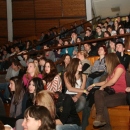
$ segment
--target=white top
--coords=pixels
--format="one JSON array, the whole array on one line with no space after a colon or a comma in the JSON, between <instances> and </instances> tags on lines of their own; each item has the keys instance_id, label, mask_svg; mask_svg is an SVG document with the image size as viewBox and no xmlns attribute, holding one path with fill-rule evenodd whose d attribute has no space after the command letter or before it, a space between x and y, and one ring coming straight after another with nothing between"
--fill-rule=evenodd
<instances>
[{"instance_id":1,"label":"white top","mask_svg":"<svg viewBox=\"0 0 130 130\"><path fill-rule=\"evenodd\" d=\"M80 88L82 84L82 83L81 79L77 79L79 80L76 80L75 88L81 89ZM77 94L77 92L71 92L67 90L66 93L67 94Z\"/></svg>"},{"instance_id":2,"label":"white top","mask_svg":"<svg viewBox=\"0 0 130 130\"><path fill-rule=\"evenodd\" d=\"M10 125L3 125L7 128L10 128L10 130L14 130L13 129Z\"/></svg>"}]
</instances>

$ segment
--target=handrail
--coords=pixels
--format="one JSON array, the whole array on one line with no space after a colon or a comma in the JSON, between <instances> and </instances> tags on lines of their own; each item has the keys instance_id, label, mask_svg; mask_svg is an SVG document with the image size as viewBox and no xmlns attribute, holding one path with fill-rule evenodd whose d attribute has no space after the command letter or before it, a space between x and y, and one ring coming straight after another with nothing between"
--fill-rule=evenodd
<instances>
[{"instance_id":1,"label":"handrail","mask_svg":"<svg viewBox=\"0 0 130 130\"><path fill-rule=\"evenodd\" d=\"M41 44L43 44L54 39L55 38L61 35L63 35L69 32L70 31L71 31L76 28L80 26L85 25L85 24L90 22L91 21L100 17L101 16L98 16L94 18L79 25L75 26L75 27L68 30L62 33L58 34L51 38L50 38L43 42L37 42L39 43L29 48L28 50L33 48Z\"/></svg>"},{"instance_id":2,"label":"handrail","mask_svg":"<svg viewBox=\"0 0 130 130\"><path fill-rule=\"evenodd\" d=\"M126 33L126 34L117 35L104 38L100 38L91 40L89 40L82 42L68 45L61 46L49 48L49 49L36 50L34 51L35 50L22 54L20 54L12 56L12 57L24 55L29 54L40 53L44 51L44 52L52 50L60 49L65 48L77 46L79 45L79 47L84 44L87 43L92 43L102 41L108 40L121 37L130 36L130 33Z\"/></svg>"},{"instance_id":3,"label":"handrail","mask_svg":"<svg viewBox=\"0 0 130 130\"><path fill-rule=\"evenodd\" d=\"M52 29L52 30L55 29L57 30L60 29L65 26L70 25L74 23L79 21L86 20L85 18L83 19L82 19L69 23L63 25L58 27L55 27L55 26L51 28L46 30L47 31L42 32L44 33ZM98 18L102 18L99 16L96 17L90 20L89 21L91 21ZM23 40L25 38L26 39L28 37L23 37ZM27 36L30 37L32 36ZM60 18L59 16L58 18ZM66 18L68 18L67 16ZM84 22L83 24L85 24ZM72 29L74 29L73 27ZM63 35L62 33L61 35ZM62 18L62 17L61 16L61 18ZM71 18L71 17L70 16L70 18ZM69 30L68 29L68 31L69 31ZM70 29L70 31L71 31L71 30ZM56 37L57 37L57 36L56 35ZM47 40L48 40L48 39L47 38ZM88 21L87 21L87 22L88 22Z\"/></svg>"},{"instance_id":4,"label":"handrail","mask_svg":"<svg viewBox=\"0 0 130 130\"><path fill-rule=\"evenodd\" d=\"M53 27L43 32L46 32L52 29L56 29L56 30L60 29L65 26L71 24L72 24L79 21L85 20L87 19L83 19L79 20L69 23L63 25L59 27ZM102 18L99 16L98 16L94 18L88 21L87 21L82 24L78 25L75 27L71 29L68 30L65 32L66 34L67 32L68 31L68 32L78 27L79 26L84 25L88 22L92 21L98 18ZM44 42L48 42L48 41L53 39L54 38L55 38L59 35L60 35L60 34L59 34L57 35L56 36L50 39L48 39ZM28 37L23 37L23 39L26 39ZM64 33L63 33L63 34L61 34L62 36ZM32 36L27 36L30 37ZM22 39L22 38L21 37L21 39ZM40 43L39 42L39 44L40 44Z\"/></svg>"}]
</instances>

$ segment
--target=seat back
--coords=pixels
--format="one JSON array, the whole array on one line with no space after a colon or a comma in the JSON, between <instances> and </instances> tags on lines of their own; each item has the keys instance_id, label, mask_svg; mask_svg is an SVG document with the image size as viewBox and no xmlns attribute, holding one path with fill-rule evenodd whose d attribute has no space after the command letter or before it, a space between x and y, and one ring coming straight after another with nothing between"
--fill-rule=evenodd
<instances>
[{"instance_id":1,"label":"seat back","mask_svg":"<svg viewBox=\"0 0 130 130\"><path fill-rule=\"evenodd\" d=\"M95 61L100 58L98 57L100 56L92 56L87 58L90 62L93 67Z\"/></svg>"}]
</instances>

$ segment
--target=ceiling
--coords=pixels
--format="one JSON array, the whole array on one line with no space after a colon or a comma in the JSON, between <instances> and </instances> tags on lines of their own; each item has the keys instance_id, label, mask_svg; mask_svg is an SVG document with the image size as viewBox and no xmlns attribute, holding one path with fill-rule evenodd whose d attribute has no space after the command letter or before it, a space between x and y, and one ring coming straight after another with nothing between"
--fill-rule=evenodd
<instances>
[{"instance_id":1,"label":"ceiling","mask_svg":"<svg viewBox=\"0 0 130 130\"><path fill-rule=\"evenodd\" d=\"M130 0L92 0L93 11L94 11L95 16L101 16L101 18L111 17L115 17L119 15L120 16L124 16L130 14ZM113 7L113 12L112 10Z\"/></svg>"}]
</instances>

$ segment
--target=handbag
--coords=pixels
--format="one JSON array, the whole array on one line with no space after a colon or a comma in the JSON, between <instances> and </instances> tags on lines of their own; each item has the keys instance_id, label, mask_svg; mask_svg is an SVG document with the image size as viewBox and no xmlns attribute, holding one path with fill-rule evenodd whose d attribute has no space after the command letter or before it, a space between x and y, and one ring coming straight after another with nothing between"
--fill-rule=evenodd
<instances>
[{"instance_id":1,"label":"handbag","mask_svg":"<svg viewBox=\"0 0 130 130\"><path fill-rule=\"evenodd\" d=\"M94 72L88 75L90 76L87 77L93 78L93 79L98 77L102 75L104 72L104 71L101 72L97 71L95 72Z\"/></svg>"},{"instance_id":2,"label":"handbag","mask_svg":"<svg viewBox=\"0 0 130 130\"><path fill-rule=\"evenodd\" d=\"M110 95L115 94L115 90L114 89L110 87L106 87L105 89L104 87L104 91L108 93Z\"/></svg>"},{"instance_id":3,"label":"handbag","mask_svg":"<svg viewBox=\"0 0 130 130\"><path fill-rule=\"evenodd\" d=\"M127 92L126 95L126 100L128 105L130 105L130 92Z\"/></svg>"}]
</instances>

